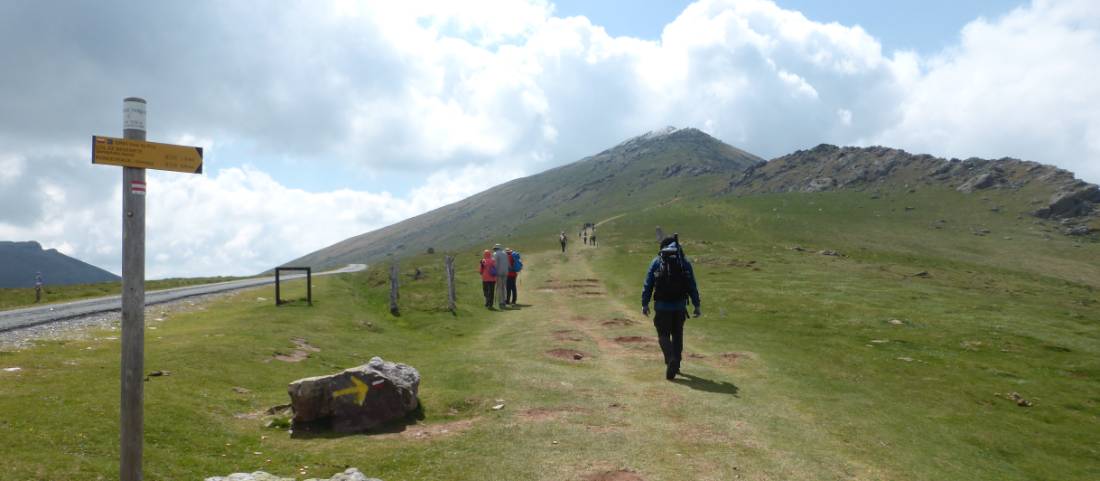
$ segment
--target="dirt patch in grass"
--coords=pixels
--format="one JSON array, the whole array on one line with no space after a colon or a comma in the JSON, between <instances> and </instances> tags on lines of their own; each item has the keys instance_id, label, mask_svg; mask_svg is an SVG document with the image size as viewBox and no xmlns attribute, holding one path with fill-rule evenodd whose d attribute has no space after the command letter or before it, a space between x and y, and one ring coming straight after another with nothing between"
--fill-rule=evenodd
<instances>
[{"instance_id":1,"label":"dirt patch in grass","mask_svg":"<svg viewBox=\"0 0 1100 481\"><path fill-rule=\"evenodd\" d=\"M718 354L718 359L724 364L733 366L732 365L749 360L755 359L755 354L748 352L727 352L725 353Z\"/></svg>"},{"instance_id":2,"label":"dirt patch in grass","mask_svg":"<svg viewBox=\"0 0 1100 481\"><path fill-rule=\"evenodd\" d=\"M578 332L571 330L557 330L552 333L555 340L562 341L567 341L578 342L584 340Z\"/></svg>"},{"instance_id":3,"label":"dirt patch in grass","mask_svg":"<svg viewBox=\"0 0 1100 481\"><path fill-rule=\"evenodd\" d=\"M536 422L556 420L570 413L585 412L584 408L574 407L565 407L561 408L533 408L522 411L518 413L518 417L522 420Z\"/></svg>"},{"instance_id":4,"label":"dirt patch in grass","mask_svg":"<svg viewBox=\"0 0 1100 481\"><path fill-rule=\"evenodd\" d=\"M546 354L552 357L572 361L581 361L589 356L586 353L572 349L557 348L547 351Z\"/></svg>"},{"instance_id":5,"label":"dirt patch in grass","mask_svg":"<svg viewBox=\"0 0 1100 481\"><path fill-rule=\"evenodd\" d=\"M543 286L537 290L544 291L567 290L588 290L601 287L598 281L585 279L569 281L562 281L551 279L544 282Z\"/></svg>"},{"instance_id":6,"label":"dirt patch in grass","mask_svg":"<svg viewBox=\"0 0 1100 481\"><path fill-rule=\"evenodd\" d=\"M644 479L634 471L626 470L615 470L613 471L606 471L588 474L581 478L584 481L644 481Z\"/></svg>"},{"instance_id":7,"label":"dirt patch in grass","mask_svg":"<svg viewBox=\"0 0 1100 481\"><path fill-rule=\"evenodd\" d=\"M309 344L307 340L303 338L292 338L291 342L295 345L295 349L288 353L276 352L272 359L284 362L289 362L293 363L300 362L308 358L309 358L310 352L318 352L322 351L318 348Z\"/></svg>"},{"instance_id":8,"label":"dirt patch in grass","mask_svg":"<svg viewBox=\"0 0 1100 481\"><path fill-rule=\"evenodd\" d=\"M640 336L619 336L614 339L616 343L625 344L652 343L656 341L652 338Z\"/></svg>"},{"instance_id":9,"label":"dirt patch in grass","mask_svg":"<svg viewBox=\"0 0 1100 481\"><path fill-rule=\"evenodd\" d=\"M622 318L613 318L613 319L602 321L601 325L608 327L623 327L637 324L637 322L630 319Z\"/></svg>"},{"instance_id":10,"label":"dirt patch in grass","mask_svg":"<svg viewBox=\"0 0 1100 481\"><path fill-rule=\"evenodd\" d=\"M692 359L704 359L708 356L702 354L690 352L684 354L686 357Z\"/></svg>"},{"instance_id":11,"label":"dirt patch in grass","mask_svg":"<svg viewBox=\"0 0 1100 481\"><path fill-rule=\"evenodd\" d=\"M399 438L404 439L419 439L423 440L459 434L472 428L479 419L475 418L439 423L411 425L402 431L394 433L388 433L371 436L372 438L389 439Z\"/></svg>"}]
</instances>

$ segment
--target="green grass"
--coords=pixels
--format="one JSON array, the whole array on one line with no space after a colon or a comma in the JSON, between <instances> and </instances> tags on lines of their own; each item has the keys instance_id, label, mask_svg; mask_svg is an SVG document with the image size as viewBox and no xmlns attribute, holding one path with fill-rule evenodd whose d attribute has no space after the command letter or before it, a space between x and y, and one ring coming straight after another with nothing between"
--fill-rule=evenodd
<instances>
[{"instance_id":1,"label":"green grass","mask_svg":"<svg viewBox=\"0 0 1100 481\"><path fill-rule=\"evenodd\" d=\"M41 303L46 304L78 300L119 294L121 290L121 281L86 284L64 285L54 285L44 286ZM157 290L244 279L248 277L217 276L219 277L175 278L145 281L146 290ZM35 305L35 288L0 288L0 310L27 307Z\"/></svg>"},{"instance_id":2,"label":"green grass","mask_svg":"<svg viewBox=\"0 0 1100 481\"><path fill-rule=\"evenodd\" d=\"M649 480L759 479L1088 480L1100 472L1100 327L1096 310L1100 255L1097 244L1046 233L1056 227L1015 217L1028 208L1006 194L988 193L989 201L942 190L873 198L863 193L791 194L739 198L687 199L626 214L599 226L600 249L572 244L568 254L558 254L552 236L517 235L507 241L526 254L519 301L527 307L502 313L481 309L475 251L457 252L459 310L454 316L444 308L441 254L402 260L402 316L388 314L385 268L315 279L314 307L270 305L270 288L227 295L199 311L174 315L147 333L146 369L172 371L146 383L146 479L182 479L260 469L290 477L328 476L350 465L387 480L577 480L589 473L626 468ZM0 372L0 446L5 462L4 479L112 479L117 472L118 332L107 332L86 340L45 342L25 351L0 353L0 367L21 366L20 373ZM426 425L454 432L429 436L340 436L298 440L245 415L287 402L286 384L296 378L333 372L365 362L374 354L419 368ZM686 351L703 357L688 358L683 370L696 378L666 383L655 345L617 343L617 336L651 336L652 329L637 311L641 278L654 252L653 226L681 233L699 278L705 317L688 321ZM272 354L291 350L296 336L322 349L300 364L271 361ZM544 353L553 348L574 348L590 355L580 363L551 358ZM1022 408L1004 397L1015 391L1035 404ZM602 320L631 318L635 325L608 328ZM557 340L554 331L568 331L577 341ZM819 256L822 249L838 250L847 257ZM408 274L418 266L426 276L415 282ZM598 279L588 287L569 287L583 279ZM985 204L1006 206L993 213ZM500 398L507 407L491 410Z\"/></svg>"}]
</instances>

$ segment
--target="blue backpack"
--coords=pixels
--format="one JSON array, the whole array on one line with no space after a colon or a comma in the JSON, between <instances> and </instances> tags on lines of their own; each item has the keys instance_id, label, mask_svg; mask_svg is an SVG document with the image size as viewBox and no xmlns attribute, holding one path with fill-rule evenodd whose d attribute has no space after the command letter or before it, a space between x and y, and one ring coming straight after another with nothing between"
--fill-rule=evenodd
<instances>
[{"instance_id":1,"label":"blue backpack","mask_svg":"<svg viewBox=\"0 0 1100 481\"><path fill-rule=\"evenodd\" d=\"M522 270L523 266L521 259L520 253L515 251L514 250L512 254L513 258L513 272L519 272Z\"/></svg>"}]
</instances>

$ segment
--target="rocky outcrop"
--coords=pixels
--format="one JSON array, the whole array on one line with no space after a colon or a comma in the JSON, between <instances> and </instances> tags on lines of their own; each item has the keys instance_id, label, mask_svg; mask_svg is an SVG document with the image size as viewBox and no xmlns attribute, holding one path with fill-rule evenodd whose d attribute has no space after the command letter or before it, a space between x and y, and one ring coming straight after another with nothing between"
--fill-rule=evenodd
<instances>
[{"instance_id":1,"label":"rocky outcrop","mask_svg":"<svg viewBox=\"0 0 1100 481\"><path fill-rule=\"evenodd\" d=\"M751 167L732 176L727 191L742 194L791 192L818 192L849 189L897 190L910 191L922 186L948 187L967 194L993 189L1007 189L1018 190L1027 187L1036 192L1051 192L1051 198L1032 214L1039 217L1058 220L1074 219L1081 225L1096 212L1096 206L1100 201L1100 187L1076 179L1072 173L1052 166L1009 158L995 160L974 158L964 160L939 158L928 155L913 155L902 150L883 147L840 147L823 144L809 150L801 150ZM1077 229L1074 235L1082 235L1083 229Z\"/></svg>"},{"instance_id":2,"label":"rocky outcrop","mask_svg":"<svg viewBox=\"0 0 1100 481\"><path fill-rule=\"evenodd\" d=\"M1100 201L1100 189L1096 185L1079 182L1072 186L1063 189L1057 192L1051 197L1048 205L1034 212L1037 217L1060 219L1086 216L1093 213L1095 204Z\"/></svg>"},{"instance_id":3,"label":"rocky outcrop","mask_svg":"<svg viewBox=\"0 0 1100 481\"><path fill-rule=\"evenodd\" d=\"M225 476L208 477L203 481L296 481L296 478L288 477L281 477L261 471L250 473L235 473ZM337 473L332 478L309 478L303 481L383 481L376 478L368 478L356 468L350 468L341 473Z\"/></svg>"},{"instance_id":4,"label":"rocky outcrop","mask_svg":"<svg viewBox=\"0 0 1100 481\"><path fill-rule=\"evenodd\" d=\"M378 357L373 357L369 363L331 375L306 378L291 382L288 389L294 414L293 421L295 428L326 423L334 431L344 433L364 432L403 418L417 409L420 375L416 369L408 365L384 361Z\"/></svg>"}]
</instances>

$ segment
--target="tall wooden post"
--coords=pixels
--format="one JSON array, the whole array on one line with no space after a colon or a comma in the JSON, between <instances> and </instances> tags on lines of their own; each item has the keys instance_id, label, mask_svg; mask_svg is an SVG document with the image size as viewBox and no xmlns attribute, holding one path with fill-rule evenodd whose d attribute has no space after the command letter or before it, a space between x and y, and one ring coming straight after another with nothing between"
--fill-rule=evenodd
<instances>
[{"instance_id":1,"label":"tall wooden post","mask_svg":"<svg viewBox=\"0 0 1100 481\"><path fill-rule=\"evenodd\" d=\"M145 297L144 288L145 252L145 169L124 166L122 186L123 236L122 263L121 379L120 425L120 481L140 481L142 477L143 430L144 312ZM139 98L128 98L124 100L123 117L123 138L144 141L146 137L146 100Z\"/></svg>"},{"instance_id":2,"label":"tall wooden post","mask_svg":"<svg viewBox=\"0 0 1100 481\"><path fill-rule=\"evenodd\" d=\"M398 301L399 295L399 269L397 261L395 261L391 264L390 275L391 286L390 293L390 311L394 316L399 315Z\"/></svg>"},{"instance_id":3,"label":"tall wooden post","mask_svg":"<svg viewBox=\"0 0 1100 481\"><path fill-rule=\"evenodd\" d=\"M448 309L452 312L456 312L455 278L454 280L455 273L454 270L454 256L445 256L445 270L447 279L448 299Z\"/></svg>"}]
</instances>

